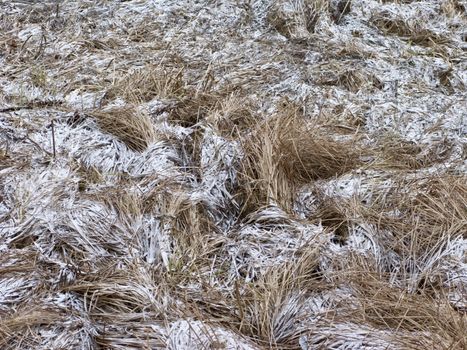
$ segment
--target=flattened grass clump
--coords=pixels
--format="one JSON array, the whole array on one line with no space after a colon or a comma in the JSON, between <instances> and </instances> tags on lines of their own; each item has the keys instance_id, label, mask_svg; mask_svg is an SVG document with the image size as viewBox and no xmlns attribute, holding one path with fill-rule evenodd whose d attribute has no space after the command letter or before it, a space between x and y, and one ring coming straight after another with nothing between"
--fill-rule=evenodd
<instances>
[{"instance_id":1,"label":"flattened grass clump","mask_svg":"<svg viewBox=\"0 0 467 350\"><path fill-rule=\"evenodd\" d=\"M79 176L80 180L78 182L78 191L83 192L87 190L88 188L93 186L93 185L101 183L103 180L103 176L100 171L96 168L92 166L87 166L83 164L76 164L76 171Z\"/></svg>"},{"instance_id":2,"label":"flattened grass clump","mask_svg":"<svg viewBox=\"0 0 467 350\"><path fill-rule=\"evenodd\" d=\"M308 123L295 119L288 120L284 126L279 139L279 147L281 154L281 164L291 179L295 179L297 183L305 183L317 179L324 179L341 175L358 166L359 162L359 148L354 140L339 140L331 137L317 127Z\"/></svg>"},{"instance_id":3,"label":"flattened grass clump","mask_svg":"<svg viewBox=\"0 0 467 350\"><path fill-rule=\"evenodd\" d=\"M279 33L288 38L296 38L307 34L314 33L316 25L320 17L327 9L329 0L301 0L293 2L282 0L276 0L272 5L267 17L268 21Z\"/></svg>"},{"instance_id":4,"label":"flattened grass clump","mask_svg":"<svg viewBox=\"0 0 467 350\"><path fill-rule=\"evenodd\" d=\"M365 84L370 83L374 87L381 89L382 87L382 83L376 76L367 74L363 69L350 69L337 76L335 80L332 80L326 84L330 85L336 85L345 87L348 90L352 92L358 92Z\"/></svg>"},{"instance_id":5,"label":"flattened grass clump","mask_svg":"<svg viewBox=\"0 0 467 350\"><path fill-rule=\"evenodd\" d=\"M313 288L317 288L316 277L316 268L318 264L318 248L315 247L302 255L294 261L289 262L279 267L273 268L253 284L245 285L242 291L237 283L231 298L234 303L235 317L230 325L246 336L252 338L259 343L270 348L291 349L298 348L299 337L307 330L301 321L306 315L304 305L306 301L304 290Z\"/></svg>"},{"instance_id":6,"label":"flattened grass clump","mask_svg":"<svg viewBox=\"0 0 467 350\"><path fill-rule=\"evenodd\" d=\"M446 241L460 237L467 238L467 178L463 176L443 175L445 176L432 176L418 180L401 179L395 182L386 194L380 195L370 206L354 208L355 216L363 218L365 222L372 224L379 230L391 232L395 237L393 249L405 259L416 261L430 255Z\"/></svg>"},{"instance_id":7,"label":"flattened grass clump","mask_svg":"<svg viewBox=\"0 0 467 350\"><path fill-rule=\"evenodd\" d=\"M352 261L346 261L343 270L339 272L332 278L337 285L345 286L346 293L345 298L336 300L332 307L321 314L316 328L312 331L318 334L310 334L315 340L315 348L336 348L344 342L353 341L358 345L362 344L377 345L382 344L382 348L386 348L391 345L401 349L435 348L444 349L464 349L466 345L465 329L467 320L465 312L459 311L449 303L446 295L442 294L435 298L423 292L414 293L387 280L387 276L375 271L362 259L357 254L352 257ZM324 330L326 335L322 336Z\"/></svg>"},{"instance_id":8,"label":"flattened grass clump","mask_svg":"<svg viewBox=\"0 0 467 350\"><path fill-rule=\"evenodd\" d=\"M232 138L238 137L248 131L249 129L255 122L258 117L255 113L253 103L244 97L241 97L236 95L232 95L220 102L218 108L208 115L207 120L210 124L214 125L218 132L225 137Z\"/></svg>"},{"instance_id":9,"label":"flattened grass clump","mask_svg":"<svg viewBox=\"0 0 467 350\"><path fill-rule=\"evenodd\" d=\"M445 0L441 3L440 8L440 12L444 14L448 17L450 17L461 16L466 17L467 13L466 7L461 1L457 0Z\"/></svg>"},{"instance_id":10,"label":"flattened grass clump","mask_svg":"<svg viewBox=\"0 0 467 350\"><path fill-rule=\"evenodd\" d=\"M188 93L185 97L178 99L174 107L170 109L168 120L184 127L192 127L207 116L210 112L216 108L219 98L216 94L202 93Z\"/></svg>"},{"instance_id":11,"label":"flattened grass clump","mask_svg":"<svg viewBox=\"0 0 467 350\"><path fill-rule=\"evenodd\" d=\"M422 46L431 46L435 44L445 44L449 43L449 39L423 27L421 22L410 23L402 19L392 17L394 16L388 11L382 11L372 16L371 21L375 26L386 34L394 35L400 37L405 40Z\"/></svg>"},{"instance_id":12,"label":"flattened grass clump","mask_svg":"<svg viewBox=\"0 0 467 350\"><path fill-rule=\"evenodd\" d=\"M4 315L0 321L0 345L2 349L9 349L20 348L26 344L30 347L39 347L43 330L44 331L56 330L59 325L63 325L66 319L66 315L60 310L54 309L46 306L28 305L28 307L23 306L14 312L8 315Z\"/></svg>"},{"instance_id":13,"label":"flattened grass clump","mask_svg":"<svg viewBox=\"0 0 467 350\"><path fill-rule=\"evenodd\" d=\"M126 101L130 103L138 103L150 101L155 98L164 99L168 99L186 95L186 90L185 83L183 80L183 74L184 70L179 68L174 68L162 67L154 65L149 65L124 75L117 79L107 90L103 98L103 101L111 100L117 97L121 97Z\"/></svg>"},{"instance_id":14,"label":"flattened grass clump","mask_svg":"<svg viewBox=\"0 0 467 350\"><path fill-rule=\"evenodd\" d=\"M212 238L216 236L218 230L212 221L207 210L202 203L190 202L188 198L185 194L178 195L171 195L166 197L163 210L166 215L165 221L170 223L173 238L177 242L178 252L182 260L187 260L184 266L189 266L192 262L188 259L200 259L198 263L216 251L212 245ZM222 237L219 236L218 244L222 242Z\"/></svg>"},{"instance_id":15,"label":"flattened grass clump","mask_svg":"<svg viewBox=\"0 0 467 350\"><path fill-rule=\"evenodd\" d=\"M355 275L352 284L355 289L359 307L349 312L344 312L342 316L362 323L366 323L377 329L384 328L396 333L393 337L397 337L397 332L404 332L408 337L407 342L417 333L425 335L419 340L421 344L431 340L432 344L436 344L436 348L447 349L464 349L467 345L467 337L464 330L467 326L467 319L465 315L456 311L445 298L434 299L424 294L414 294L389 285L375 276L368 273L360 276ZM402 344L405 339L401 339Z\"/></svg>"},{"instance_id":16,"label":"flattened grass clump","mask_svg":"<svg viewBox=\"0 0 467 350\"><path fill-rule=\"evenodd\" d=\"M104 111L97 111L90 114L96 119L96 120L99 127L105 132L112 134L126 144L132 150L141 152L146 149L155 136L155 131L149 116L138 111L132 106L125 106L123 107L117 107Z\"/></svg>"},{"instance_id":17,"label":"flattened grass clump","mask_svg":"<svg viewBox=\"0 0 467 350\"><path fill-rule=\"evenodd\" d=\"M352 64L348 62L335 62L335 61L328 64L320 66L312 72L315 83L320 85L333 86L339 86L351 92L357 93L359 91L364 88L375 89L373 88L381 89L383 85L381 81L377 77L372 74L370 74L362 67L352 67Z\"/></svg>"},{"instance_id":18,"label":"flattened grass clump","mask_svg":"<svg viewBox=\"0 0 467 350\"><path fill-rule=\"evenodd\" d=\"M406 141L396 137L393 135L387 135L386 140L383 138L379 145L379 150L382 160L382 165L397 169L418 169L424 166L423 162L419 159L417 157L422 151L421 147L413 142Z\"/></svg>"},{"instance_id":19,"label":"flattened grass clump","mask_svg":"<svg viewBox=\"0 0 467 350\"><path fill-rule=\"evenodd\" d=\"M382 0L383 3L392 3L405 4L409 4L413 2L420 1L418 0Z\"/></svg>"},{"instance_id":20,"label":"flattened grass clump","mask_svg":"<svg viewBox=\"0 0 467 350\"><path fill-rule=\"evenodd\" d=\"M374 150L379 159L371 166L378 168L385 168L401 170L416 170L431 166L435 164L444 162L448 159L452 149L452 144L445 140L434 142L430 145L423 145L402 139L396 135L389 134L382 137L378 145Z\"/></svg>"},{"instance_id":21,"label":"flattened grass clump","mask_svg":"<svg viewBox=\"0 0 467 350\"><path fill-rule=\"evenodd\" d=\"M8 148L6 147L0 149L0 170L12 166L13 162L11 159L10 155L8 153Z\"/></svg>"},{"instance_id":22,"label":"flattened grass clump","mask_svg":"<svg viewBox=\"0 0 467 350\"><path fill-rule=\"evenodd\" d=\"M360 164L359 156L361 151L355 139L339 139L331 137L317 125L304 119L292 106L288 106L285 110L269 119L258 122L250 134L243 138L242 143L245 154L242 173L245 199L247 203L268 204L272 201L283 205L285 210L289 209L295 186L319 179L325 179L341 175L356 167Z\"/></svg>"},{"instance_id":23,"label":"flattened grass clump","mask_svg":"<svg viewBox=\"0 0 467 350\"><path fill-rule=\"evenodd\" d=\"M373 59L377 57L376 53L369 51L361 45L358 41L354 39L355 40L346 40L338 43L337 45L333 43L326 46L325 48L325 52L331 62L332 59L338 58L340 60L360 60Z\"/></svg>"},{"instance_id":24,"label":"flattened grass clump","mask_svg":"<svg viewBox=\"0 0 467 350\"><path fill-rule=\"evenodd\" d=\"M105 190L99 191L88 196L96 201L104 203L107 207L111 208L117 212L120 217L125 218L134 218L140 217L143 213L145 208L144 208L142 199L133 192L128 192L126 188L123 190L123 185L122 188L117 187L113 188L106 188Z\"/></svg>"},{"instance_id":25,"label":"flattened grass clump","mask_svg":"<svg viewBox=\"0 0 467 350\"><path fill-rule=\"evenodd\" d=\"M274 0L267 17L269 23L281 34L287 38L292 39L302 38L310 34L315 33L317 24L321 17L330 17L334 23L339 24L345 15L349 13L351 9L351 0L300 0L296 1L278 0Z\"/></svg>"}]
</instances>

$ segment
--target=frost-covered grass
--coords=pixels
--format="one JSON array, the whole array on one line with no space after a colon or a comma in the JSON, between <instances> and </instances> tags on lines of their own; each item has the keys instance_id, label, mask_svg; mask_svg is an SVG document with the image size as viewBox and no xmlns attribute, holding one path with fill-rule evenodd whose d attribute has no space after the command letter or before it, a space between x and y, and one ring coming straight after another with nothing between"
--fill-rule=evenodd
<instances>
[{"instance_id":1,"label":"frost-covered grass","mask_svg":"<svg viewBox=\"0 0 467 350\"><path fill-rule=\"evenodd\" d=\"M467 348L467 111L466 2L461 0L311 0L191 1L187 0L77 1L0 1L0 349L389 349L463 349Z\"/></svg>"}]
</instances>

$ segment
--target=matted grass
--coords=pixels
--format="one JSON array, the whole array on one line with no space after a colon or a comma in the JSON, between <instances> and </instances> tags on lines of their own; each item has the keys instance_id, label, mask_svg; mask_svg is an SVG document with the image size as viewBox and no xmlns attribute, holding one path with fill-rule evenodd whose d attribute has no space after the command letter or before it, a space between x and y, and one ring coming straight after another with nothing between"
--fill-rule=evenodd
<instances>
[{"instance_id":1,"label":"matted grass","mask_svg":"<svg viewBox=\"0 0 467 350\"><path fill-rule=\"evenodd\" d=\"M126 144L130 148L136 151L144 151L150 143L150 142L154 140L155 132L149 116L145 115L132 106L112 108L104 111L98 111L92 112L92 116L96 119L98 126L104 131L113 135Z\"/></svg>"},{"instance_id":2,"label":"matted grass","mask_svg":"<svg viewBox=\"0 0 467 350\"><path fill-rule=\"evenodd\" d=\"M466 267L467 199L465 120L465 10L461 1L395 0L294 0L199 2L187 1L37 1L14 0L0 2L0 209L0 349L245 349L356 349L466 349L467 272Z\"/></svg>"}]
</instances>

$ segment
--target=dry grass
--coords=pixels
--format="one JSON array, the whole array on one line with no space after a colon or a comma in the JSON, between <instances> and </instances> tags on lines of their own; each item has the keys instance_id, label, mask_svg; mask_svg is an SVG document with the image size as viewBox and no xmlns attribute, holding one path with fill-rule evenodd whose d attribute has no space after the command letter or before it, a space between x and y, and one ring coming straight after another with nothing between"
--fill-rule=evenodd
<instances>
[{"instance_id":1,"label":"dry grass","mask_svg":"<svg viewBox=\"0 0 467 350\"><path fill-rule=\"evenodd\" d=\"M414 142L403 140L400 136L392 134L381 135L378 145L374 148L373 153L375 160L372 164L372 167L377 168L397 170L415 170L429 167L438 164L443 164L448 160L452 152L452 144L448 141L444 139L433 143L429 145L421 145Z\"/></svg>"},{"instance_id":2,"label":"dry grass","mask_svg":"<svg viewBox=\"0 0 467 350\"><path fill-rule=\"evenodd\" d=\"M362 344L368 344L367 349L390 343L398 348L409 349L424 348L447 349L463 349L466 345L465 328L467 320L465 313L455 309L444 295L434 298L430 295L423 292L419 293L411 293L388 282L385 276L375 272L363 265L354 261L337 278L336 283L345 285L348 289L347 298L355 298L355 303L349 303L347 299L342 299L334 304L332 309L320 316L317 327L310 334L313 346L331 347L346 341L358 348Z\"/></svg>"},{"instance_id":3,"label":"dry grass","mask_svg":"<svg viewBox=\"0 0 467 350\"><path fill-rule=\"evenodd\" d=\"M247 98L238 94L232 94L220 102L218 108L214 110L208 115L206 119L209 124L214 126L215 130L220 134L234 140L240 136L248 132L250 127L255 124L255 120L259 118L259 117L255 111L254 103Z\"/></svg>"},{"instance_id":4,"label":"dry grass","mask_svg":"<svg viewBox=\"0 0 467 350\"><path fill-rule=\"evenodd\" d=\"M330 64L324 64L313 71L313 81L317 84L327 86L338 86L348 90L349 91L356 93L362 90L368 90L372 91L382 88L382 83L378 78L371 74L369 74L365 68L356 66L351 61L347 62L343 61L339 62L334 61ZM344 47L342 52L337 52L332 56L338 55L344 59L346 52Z\"/></svg>"},{"instance_id":5,"label":"dry grass","mask_svg":"<svg viewBox=\"0 0 467 350\"><path fill-rule=\"evenodd\" d=\"M417 1L419 0L382 0L383 3L390 3L405 4L409 4L413 2Z\"/></svg>"},{"instance_id":6,"label":"dry grass","mask_svg":"<svg viewBox=\"0 0 467 350\"><path fill-rule=\"evenodd\" d=\"M440 34L434 32L426 28L424 28L422 22L416 21L410 23L402 19L396 18L389 12L382 11L374 15L371 20L375 26L386 34L394 35L400 37L405 40L418 45L427 46L432 46L449 43L449 39Z\"/></svg>"},{"instance_id":7,"label":"dry grass","mask_svg":"<svg viewBox=\"0 0 467 350\"><path fill-rule=\"evenodd\" d=\"M252 338L264 346L272 348L289 349L297 348L298 339L305 331L305 327L299 324L305 316L303 308L306 298L306 291L318 288L315 274L318 263L318 251L317 247L306 252L296 260L279 268L272 269L258 281L241 291L237 285L231 297L236 304L236 315L239 319L234 324L240 332Z\"/></svg>"},{"instance_id":8,"label":"dry grass","mask_svg":"<svg viewBox=\"0 0 467 350\"><path fill-rule=\"evenodd\" d=\"M174 106L170 110L168 120L184 127L192 127L207 117L207 115L217 107L218 102L222 97L212 93L191 93L175 102Z\"/></svg>"},{"instance_id":9,"label":"dry grass","mask_svg":"<svg viewBox=\"0 0 467 350\"><path fill-rule=\"evenodd\" d=\"M351 40L347 40L337 44L334 43L325 47L326 52L329 56L329 59L332 59L336 57L343 60L362 60L367 59L376 58L376 53L370 51L361 45L357 39L353 39ZM358 33L354 35L358 37Z\"/></svg>"},{"instance_id":10,"label":"dry grass","mask_svg":"<svg viewBox=\"0 0 467 350\"><path fill-rule=\"evenodd\" d=\"M119 96L129 103L140 103L149 101L152 99L166 99L177 98L186 94L186 84L183 79L184 69L176 67L165 67L157 65L147 65L144 67L118 77L108 85L111 85L106 90L103 101L112 100Z\"/></svg>"},{"instance_id":11,"label":"dry grass","mask_svg":"<svg viewBox=\"0 0 467 350\"><path fill-rule=\"evenodd\" d=\"M364 4L346 0L316 0L232 1L208 8L200 2L108 1L98 2L66 1L51 5L16 0L0 2L0 82L3 106L0 112L0 348L10 349L262 349L466 349L466 282L467 197L463 108L462 31L466 11L460 1L367 0ZM54 141L56 156L49 154ZM54 119L53 137L49 120Z\"/></svg>"},{"instance_id":12,"label":"dry grass","mask_svg":"<svg viewBox=\"0 0 467 350\"><path fill-rule=\"evenodd\" d=\"M325 179L341 175L358 166L360 153L360 147L354 138L340 139L331 137L326 134L326 129L321 128L312 121L306 121L302 115L291 105L286 104L283 111L266 121L260 121L242 141L245 152L245 156L242 167L243 194L245 203L254 203L253 207L275 203L279 203L289 210L296 186L318 179Z\"/></svg>"},{"instance_id":13,"label":"dry grass","mask_svg":"<svg viewBox=\"0 0 467 350\"><path fill-rule=\"evenodd\" d=\"M311 124L301 122L294 117L294 120L287 121L282 125L283 129L279 136L279 148L282 156L279 163L286 173L289 179L298 183L303 182L308 182L313 179L324 179L341 175L354 168L358 167L360 150L358 145L353 139L341 140L331 137L317 127Z\"/></svg>"},{"instance_id":14,"label":"dry grass","mask_svg":"<svg viewBox=\"0 0 467 350\"><path fill-rule=\"evenodd\" d=\"M171 224L172 230L172 236L176 243L177 248L175 251L169 267L172 273L178 273L190 275L195 278L203 274L202 270L209 271L210 269L211 257L216 256L220 247L224 244L224 238L219 233L207 211L201 204L195 204L191 203L184 198L177 197L172 199L168 203L168 219Z\"/></svg>"},{"instance_id":15,"label":"dry grass","mask_svg":"<svg viewBox=\"0 0 467 350\"><path fill-rule=\"evenodd\" d=\"M96 119L98 125L102 130L115 136L133 150L141 152L145 150L150 143L154 140L155 132L150 117L140 112L133 106L126 106L124 107L117 107L104 111L98 111L92 112L92 116Z\"/></svg>"},{"instance_id":16,"label":"dry grass","mask_svg":"<svg viewBox=\"0 0 467 350\"><path fill-rule=\"evenodd\" d=\"M46 307L25 307L25 306L11 315L6 315L0 319L0 345L4 349L14 349L15 342L19 346L35 347L40 345L40 332L36 332L38 327L52 326L56 326L64 321L65 315L55 310L50 310Z\"/></svg>"},{"instance_id":17,"label":"dry grass","mask_svg":"<svg viewBox=\"0 0 467 350\"><path fill-rule=\"evenodd\" d=\"M328 0L321 0L317 1L311 0L302 0L291 3L282 0L278 0L273 2L271 9L268 14L268 21L278 32L288 38L295 38L307 34L313 33L320 16L327 8L328 4Z\"/></svg>"},{"instance_id":18,"label":"dry grass","mask_svg":"<svg viewBox=\"0 0 467 350\"><path fill-rule=\"evenodd\" d=\"M301 0L297 1L275 0L272 4L268 13L268 22L282 35L290 39L300 39L314 33L321 17L330 17L334 23L339 24L344 17L351 11L351 0Z\"/></svg>"},{"instance_id":19,"label":"dry grass","mask_svg":"<svg viewBox=\"0 0 467 350\"><path fill-rule=\"evenodd\" d=\"M359 277L354 281L357 292L357 297L360 303L357 309L345 315L346 317L366 323L376 328L383 328L392 330L396 332L429 333L433 346L442 349L461 349L467 347L467 339L464 330L467 325L467 318L465 314L457 312L445 298L434 299L424 294L413 294L387 285L376 278L366 275L365 278Z\"/></svg>"},{"instance_id":20,"label":"dry grass","mask_svg":"<svg viewBox=\"0 0 467 350\"><path fill-rule=\"evenodd\" d=\"M443 234L452 235L464 235L467 223L465 215L467 206L467 187L463 176L433 176L417 181L411 181L398 183L381 204L380 209L390 210L397 207L400 211L401 217L395 219L395 221L402 225L412 225L411 229L424 230L432 234L420 236L430 239L435 236L441 238ZM419 247L430 247L430 244L418 244ZM376 209L376 204L372 206Z\"/></svg>"},{"instance_id":21,"label":"dry grass","mask_svg":"<svg viewBox=\"0 0 467 350\"><path fill-rule=\"evenodd\" d=\"M316 220L333 233L333 243L344 245L348 241L351 220L346 212L345 207L345 202L341 201L337 204L335 200L327 198L324 195L320 202L319 206L311 219Z\"/></svg>"},{"instance_id":22,"label":"dry grass","mask_svg":"<svg viewBox=\"0 0 467 350\"><path fill-rule=\"evenodd\" d=\"M338 206L331 201L324 199L320 210L316 216L323 221L323 225L334 227L336 243L347 245L349 236L356 227L374 227L366 233L377 242L383 242L384 246L398 256L398 260L389 261L379 267L383 272L392 274L402 283L417 291L430 291L436 294L442 293L443 287L436 281L436 274L429 275L440 266L437 261L443 257L443 251L447 249L449 242L459 239L465 239L467 230L467 191L465 176L431 176L418 180L411 180L404 178L397 180L389 187L380 192L373 194L374 198L370 203L365 204L357 198L353 200L340 200Z\"/></svg>"},{"instance_id":23,"label":"dry grass","mask_svg":"<svg viewBox=\"0 0 467 350\"><path fill-rule=\"evenodd\" d=\"M451 18L457 16L461 16L465 17L466 15L466 10L465 3L464 5L461 1L455 0L443 0L441 4L440 9L441 13L442 13Z\"/></svg>"}]
</instances>

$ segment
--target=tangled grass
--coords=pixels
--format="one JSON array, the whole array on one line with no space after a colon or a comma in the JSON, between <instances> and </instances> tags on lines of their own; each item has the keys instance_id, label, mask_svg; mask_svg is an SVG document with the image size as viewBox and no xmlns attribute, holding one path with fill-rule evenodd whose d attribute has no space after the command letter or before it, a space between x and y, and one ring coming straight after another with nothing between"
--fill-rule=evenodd
<instances>
[{"instance_id":1,"label":"tangled grass","mask_svg":"<svg viewBox=\"0 0 467 350\"><path fill-rule=\"evenodd\" d=\"M0 262L0 349L467 349L467 148L465 50L465 5L462 1L398 0L297 0L198 2L176 1L14 1L0 1Z\"/></svg>"},{"instance_id":2,"label":"tangled grass","mask_svg":"<svg viewBox=\"0 0 467 350\"><path fill-rule=\"evenodd\" d=\"M125 106L102 111L97 111L91 114L97 121L98 126L104 131L115 136L130 148L136 151L144 151L150 143L154 140L155 132L149 116L140 113L132 107Z\"/></svg>"}]
</instances>

